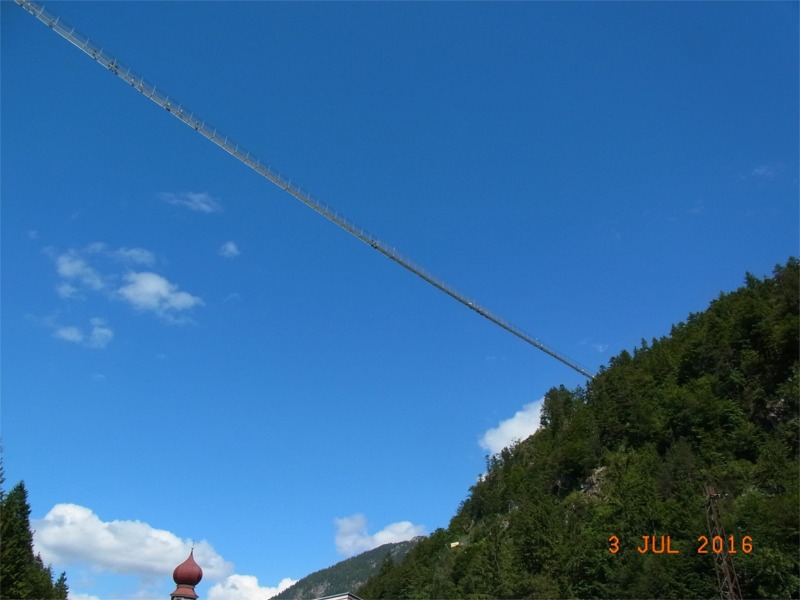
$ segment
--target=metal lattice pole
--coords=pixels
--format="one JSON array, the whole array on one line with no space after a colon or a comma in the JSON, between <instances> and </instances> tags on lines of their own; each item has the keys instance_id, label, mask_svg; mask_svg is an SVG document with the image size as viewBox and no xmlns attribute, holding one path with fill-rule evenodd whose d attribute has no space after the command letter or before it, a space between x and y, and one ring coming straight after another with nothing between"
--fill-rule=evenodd
<instances>
[{"instance_id":1,"label":"metal lattice pole","mask_svg":"<svg viewBox=\"0 0 800 600\"><path fill-rule=\"evenodd\" d=\"M711 551L717 576L721 600L742 600L742 597L732 559L724 542L720 552ZM705 485L706 505L706 515L709 532L709 541L718 536L724 541L727 539L720 519L716 502L721 496L712 485Z\"/></svg>"}]
</instances>

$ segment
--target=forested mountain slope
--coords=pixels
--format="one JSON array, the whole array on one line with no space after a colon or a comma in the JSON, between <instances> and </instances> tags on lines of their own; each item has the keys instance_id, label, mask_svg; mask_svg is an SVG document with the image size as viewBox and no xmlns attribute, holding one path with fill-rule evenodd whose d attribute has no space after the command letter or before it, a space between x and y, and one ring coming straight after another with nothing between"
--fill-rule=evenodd
<instances>
[{"instance_id":1,"label":"forested mountain slope","mask_svg":"<svg viewBox=\"0 0 800 600\"><path fill-rule=\"evenodd\" d=\"M274 600L292 599L297 600L309 600L336 594L351 592L366 582L369 578L375 574L385 558L390 556L394 560L401 560L407 553L421 538L415 538L407 541L386 544L342 561L330 567L315 572L299 580L293 585L274 597Z\"/></svg>"},{"instance_id":2,"label":"forested mountain slope","mask_svg":"<svg viewBox=\"0 0 800 600\"><path fill-rule=\"evenodd\" d=\"M713 485L721 495L716 504L726 535L724 546L733 545L732 559L743 598L799 598L798 560L800 507L798 445L798 299L800 288L798 260L792 259L762 280L748 274L745 287L715 299L708 309L673 327L670 335L617 355L584 389L553 388L546 394L540 431L487 460L487 475L473 487L446 529L439 529L412 549L402 562L385 561L379 574L356 592L363 598L681 598L720 597L712 544L697 538L709 535L704 485ZM639 552L644 536L652 536L663 545L669 535L671 553ZM617 537L619 552L608 551L614 544Z\"/></svg>"}]
</instances>

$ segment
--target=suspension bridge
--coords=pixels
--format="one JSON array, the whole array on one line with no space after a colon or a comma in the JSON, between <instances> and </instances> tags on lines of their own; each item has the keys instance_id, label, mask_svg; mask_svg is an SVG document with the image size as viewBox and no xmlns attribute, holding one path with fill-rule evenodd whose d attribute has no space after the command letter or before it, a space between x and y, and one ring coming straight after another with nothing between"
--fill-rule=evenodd
<instances>
[{"instance_id":1,"label":"suspension bridge","mask_svg":"<svg viewBox=\"0 0 800 600\"><path fill-rule=\"evenodd\" d=\"M486 319L591 380L593 374L572 360L491 311L415 263L390 246L340 214L289 179L282 175L200 117L107 53L58 17L41 6L25 0L15 0L15 2L59 35L151 101L250 168L310 208L385 256Z\"/></svg>"}]
</instances>

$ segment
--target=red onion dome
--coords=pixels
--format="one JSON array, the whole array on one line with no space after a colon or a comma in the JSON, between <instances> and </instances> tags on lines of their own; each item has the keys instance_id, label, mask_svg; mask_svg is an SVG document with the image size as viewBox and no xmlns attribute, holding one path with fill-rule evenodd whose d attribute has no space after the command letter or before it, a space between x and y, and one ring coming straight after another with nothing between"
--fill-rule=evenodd
<instances>
[{"instance_id":1,"label":"red onion dome","mask_svg":"<svg viewBox=\"0 0 800 600\"><path fill-rule=\"evenodd\" d=\"M173 579L178 586L191 586L193 587L201 581L203 574L201 567L196 563L193 557L193 549L189 556L185 561L175 568L173 575Z\"/></svg>"}]
</instances>

